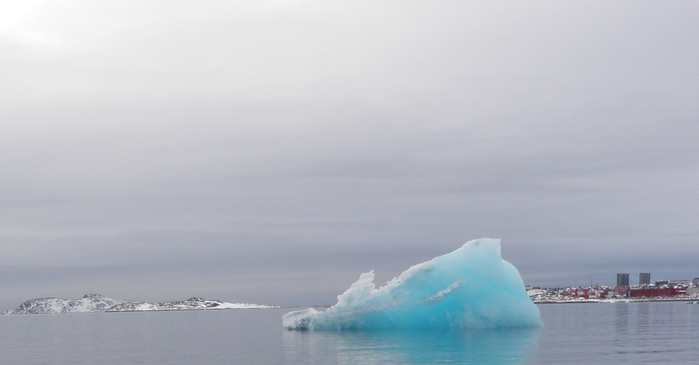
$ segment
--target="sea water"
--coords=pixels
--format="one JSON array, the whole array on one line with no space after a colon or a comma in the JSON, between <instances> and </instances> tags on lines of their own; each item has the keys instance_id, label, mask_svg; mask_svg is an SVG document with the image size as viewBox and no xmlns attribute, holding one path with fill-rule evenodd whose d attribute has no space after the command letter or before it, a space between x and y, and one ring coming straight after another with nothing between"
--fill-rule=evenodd
<instances>
[{"instance_id":1,"label":"sea water","mask_svg":"<svg viewBox=\"0 0 699 365\"><path fill-rule=\"evenodd\" d=\"M556 304L539 305L543 327L526 329L386 331L288 331L281 326L279 318L290 309L232 310L206 311L0 316L0 364L289 364L577 364L604 363L655 364L659 363L696 364L699 357L699 306L679 303Z\"/></svg>"}]
</instances>

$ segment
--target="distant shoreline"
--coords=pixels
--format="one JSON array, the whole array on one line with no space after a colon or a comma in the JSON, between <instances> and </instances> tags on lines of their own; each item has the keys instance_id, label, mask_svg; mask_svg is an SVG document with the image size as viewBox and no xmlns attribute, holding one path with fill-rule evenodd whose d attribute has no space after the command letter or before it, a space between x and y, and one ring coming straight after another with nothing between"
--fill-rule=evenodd
<instances>
[{"instance_id":1,"label":"distant shoreline","mask_svg":"<svg viewBox=\"0 0 699 365\"><path fill-rule=\"evenodd\" d=\"M699 298L688 298L674 299L669 298L665 299L630 299L600 300L580 300L558 301L534 301L534 304L601 304L639 303L660 302L691 302L691 304L699 304Z\"/></svg>"}]
</instances>

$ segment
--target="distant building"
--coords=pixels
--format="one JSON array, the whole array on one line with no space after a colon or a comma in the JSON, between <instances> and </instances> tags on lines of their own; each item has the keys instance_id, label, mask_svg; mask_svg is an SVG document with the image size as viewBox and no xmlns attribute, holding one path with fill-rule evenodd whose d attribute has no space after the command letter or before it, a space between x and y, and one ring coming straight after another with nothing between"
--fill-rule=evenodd
<instances>
[{"instance_id":1,"label":"distant building","mask_svg":"<svg viewBox=\"0 0 699 365\"><path fill-rule=\"evenodd\" d=\"M617 276L617 287L628 287L629 285L629 274L627 273L618 273Z\"/></svg>"},{"instance_id":2,"label":"distant building","mask_svg":"<svg viewBox=\"0 0 699 365\"><path fill-rule=\"evenodd\" d=\"M651 276L650 273L640 273L639 278L639 285L642 286L647 286L649 285L651 281L650 280Z\"/></svg>"},{"instance_id":3,"label":"distant building","mask_svg":"<svg viewBox=\"0 0 699 365\"><path fill-rule=\"evenodd\" d=\"M674 288L664 287L666 288L648 287L643 288L632 288L630 291L630 298L648 298L669 297L673 297L678 296L687 295L686 289Z\"/></svg>"},{"instance_id":4,"label":"distant building","mask_svg":"<svg viewBox=\"0 0 699 365\"><path fill-rule=\"evenodd\" d=\"M687 288L687 295L694 296L699 296L699 278L695 278L692 280L692 284L691 287Z\"/></svg>"}]
</instances>

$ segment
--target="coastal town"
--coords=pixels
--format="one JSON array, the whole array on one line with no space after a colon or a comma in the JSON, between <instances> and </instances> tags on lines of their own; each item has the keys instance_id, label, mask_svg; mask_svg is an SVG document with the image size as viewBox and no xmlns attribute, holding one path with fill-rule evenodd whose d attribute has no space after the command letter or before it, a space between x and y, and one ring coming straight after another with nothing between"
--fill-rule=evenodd
<instances>
[{"instance_id":1,"label":"coastal town","mask_svg":"<svg viewBox=\"0 0 699 365\"><path fill-rule=\"evenodd\" d=\"M589 303L622 302L674 301L686 301L692 304L699 304L699 277L692 280L666 280L650 282L650 273L640 273L638 285L629 285L629 274L622 273L617 275L617 286L611 286L598 285L558 288L547 288L524 286L528 294L534 303L540 304L553 303Z\"/></svg>"}]
</instances>

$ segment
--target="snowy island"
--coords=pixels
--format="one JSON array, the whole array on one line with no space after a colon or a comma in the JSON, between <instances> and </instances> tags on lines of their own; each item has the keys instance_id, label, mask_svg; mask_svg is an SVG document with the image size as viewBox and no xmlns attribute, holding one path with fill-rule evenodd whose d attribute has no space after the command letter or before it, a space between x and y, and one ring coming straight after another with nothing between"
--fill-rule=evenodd
<instances>
[{"instance_id":1,"label":"snowy island","mask_svg":"<svg viewBox=\"0 0 699 365\"><path fill-rule=\"evenodd\" d=\"M116 300L97 294L88 294L79 299L66 299L53 297L33 299L25 302L15 309L5 311L1 315L46 314L79 313L108 312L126 312L159 311L206 310L239 309L256 309L279 308L279 306L244 303L233 303L216 300L208 300L196 297L181 301L150 303L125 300Z\"/></svg>"}]
</instances>

